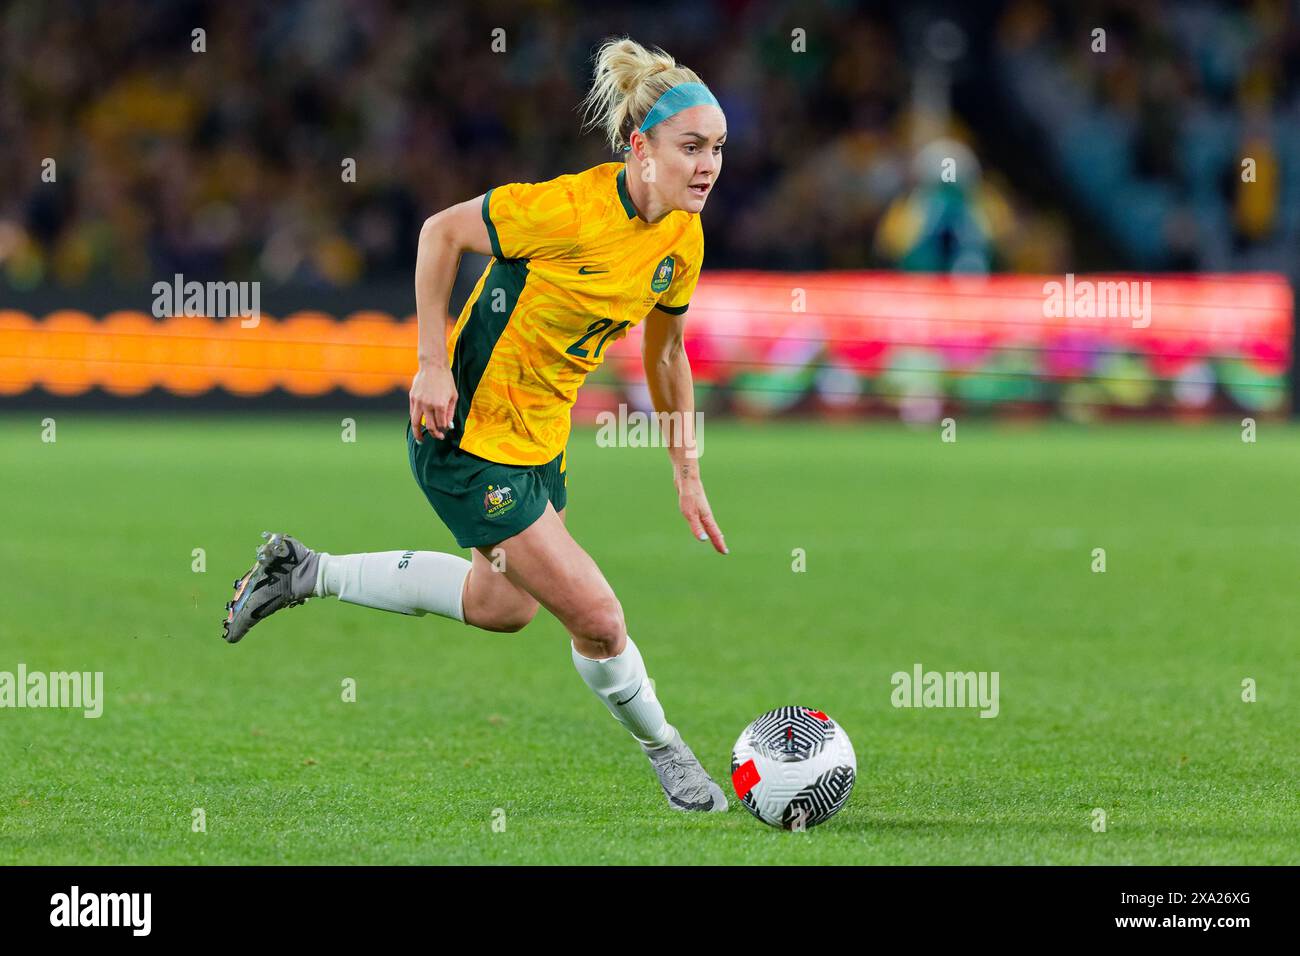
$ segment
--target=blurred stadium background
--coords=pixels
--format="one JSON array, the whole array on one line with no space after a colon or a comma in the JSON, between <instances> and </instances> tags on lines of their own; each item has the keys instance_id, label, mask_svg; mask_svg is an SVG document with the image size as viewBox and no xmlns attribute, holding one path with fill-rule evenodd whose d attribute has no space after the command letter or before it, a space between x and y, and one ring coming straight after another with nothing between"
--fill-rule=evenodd
<instances>
[{"instance_id":1,"label":"blurred stadium background","mask_svg":"<svg viewBox=\"0 0 1300 956\"><path fill-rule=\"evenodd\" d=\"M8 3L0 15L0 387L5 405L305 407L361 403L400 410L414 362L412 270L422 218L501 182L541 180L611 159L596 134L580 135L577 111L595 42L616 33L663 46L709 81L727 112L730 136L723 173L704 214L708 260L687 333L702 408L713 413L901 416L927 422L959 409L1091 419L1127 414L1283 414L1290 410L1293 291L1300 276L1300 17L1295 3L1050 3L1032 0L977 5L730 2L430 5L336 1ZM1044 316L1042 287L1067 276L1152 280L1153 323ZM227 318L153 316L154 282L258 281L264 322L253 330ZM633 334L584 389L575 422L621 402L648 409ZM466 256L453 305L458 308L483 263ZM493 30L504 30L505 51L493 51Z\"/></svg>"}]
</instances>

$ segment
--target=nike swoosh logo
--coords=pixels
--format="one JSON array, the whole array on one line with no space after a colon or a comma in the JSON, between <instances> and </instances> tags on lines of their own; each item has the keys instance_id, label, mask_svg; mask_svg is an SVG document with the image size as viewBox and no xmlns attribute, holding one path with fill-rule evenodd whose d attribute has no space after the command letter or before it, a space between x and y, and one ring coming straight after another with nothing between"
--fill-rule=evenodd
<instances>
[{"instance_id":1,"label":"nike swoosh logo","mask_svg":"<svg viewBox=\"0 0 1300 956\"><path fill-rule=\"evenodd\" d=\"M611 270L589 270L586 266L582 266L577 272L581 275L586 275L607 273Z\"/></svg>"},{"instance_id":2,"label":"nike swoosh logo","mask_svg":"<svg viewBox=\"0 0 1300 956\"><path fill-rule=\"evenodd\" d=\"M621 706L631 702L639 693L642 688L640 685L635 693L624 701L616 701L616 705Z\"/></svg>"}]
</instances>

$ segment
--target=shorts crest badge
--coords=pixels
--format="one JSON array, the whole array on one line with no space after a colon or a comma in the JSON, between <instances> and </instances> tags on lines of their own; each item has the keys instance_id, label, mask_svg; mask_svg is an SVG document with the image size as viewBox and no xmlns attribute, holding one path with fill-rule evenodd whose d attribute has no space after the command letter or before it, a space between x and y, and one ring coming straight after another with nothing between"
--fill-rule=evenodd
<instances>
[{"instance_id":1,"label":"shorts crest badge","mask_svg":"<svg viewBox=\"0 0 1300 956\"><path fill-rule=\"evenodd\" d=\"M516 502L510 487L489 485L484 500L485 516L490 519L498 517L508 512L515 506Z\"/></svg>"}]
</instances>

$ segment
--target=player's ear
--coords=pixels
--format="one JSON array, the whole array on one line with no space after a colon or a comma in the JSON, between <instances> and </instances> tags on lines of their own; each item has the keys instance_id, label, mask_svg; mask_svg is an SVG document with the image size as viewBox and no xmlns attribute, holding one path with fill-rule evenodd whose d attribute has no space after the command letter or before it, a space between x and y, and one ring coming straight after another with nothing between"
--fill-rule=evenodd
<instances>
[{"instance_id":1,"label":"player's ear","mask_svg":"<svg viewBox=\"0 0 1300 956\"><path fill-rule=\"evenodd\" d=\"M632 153L638 161L644 161L647 157L647 152L649 148L650 142L647 136L639 130L633 130L629 138Z\"/></svg>"}]
</instances>

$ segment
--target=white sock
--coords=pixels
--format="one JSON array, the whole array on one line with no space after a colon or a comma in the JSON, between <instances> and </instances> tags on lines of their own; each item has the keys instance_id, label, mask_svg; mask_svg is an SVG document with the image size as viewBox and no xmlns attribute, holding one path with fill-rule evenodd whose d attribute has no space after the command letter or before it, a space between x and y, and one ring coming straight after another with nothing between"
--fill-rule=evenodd
<instances>
[{"instance_id":1,"label":"white sock","mask_svg":"<svg viewBox=\"0 0 1300 956\"><path fill-rule=\"evenodd\" d=\"M666 719L648 676L640 653L629 635L623 653L610 658L594 660L581 655L571 641L572 656L575 666L586 683L606 705L612 715L641 743L652 748L664 746L673 740L676 732Z\"/></svg>"},{"instance_id":2,"label":"white sock","mask_svg":"<svg viewBox=\"0 0 1300 956\"><path fill-rule=\"evenodd\" d=\"M417 616L432 613L464 622L463 588L473 562L457 555L424 551L391 551L385 552L334 555L319 552L319 564L314 592L315 596L337 596L340 600L369 607Z\"/></svg>"}]
</instances>

